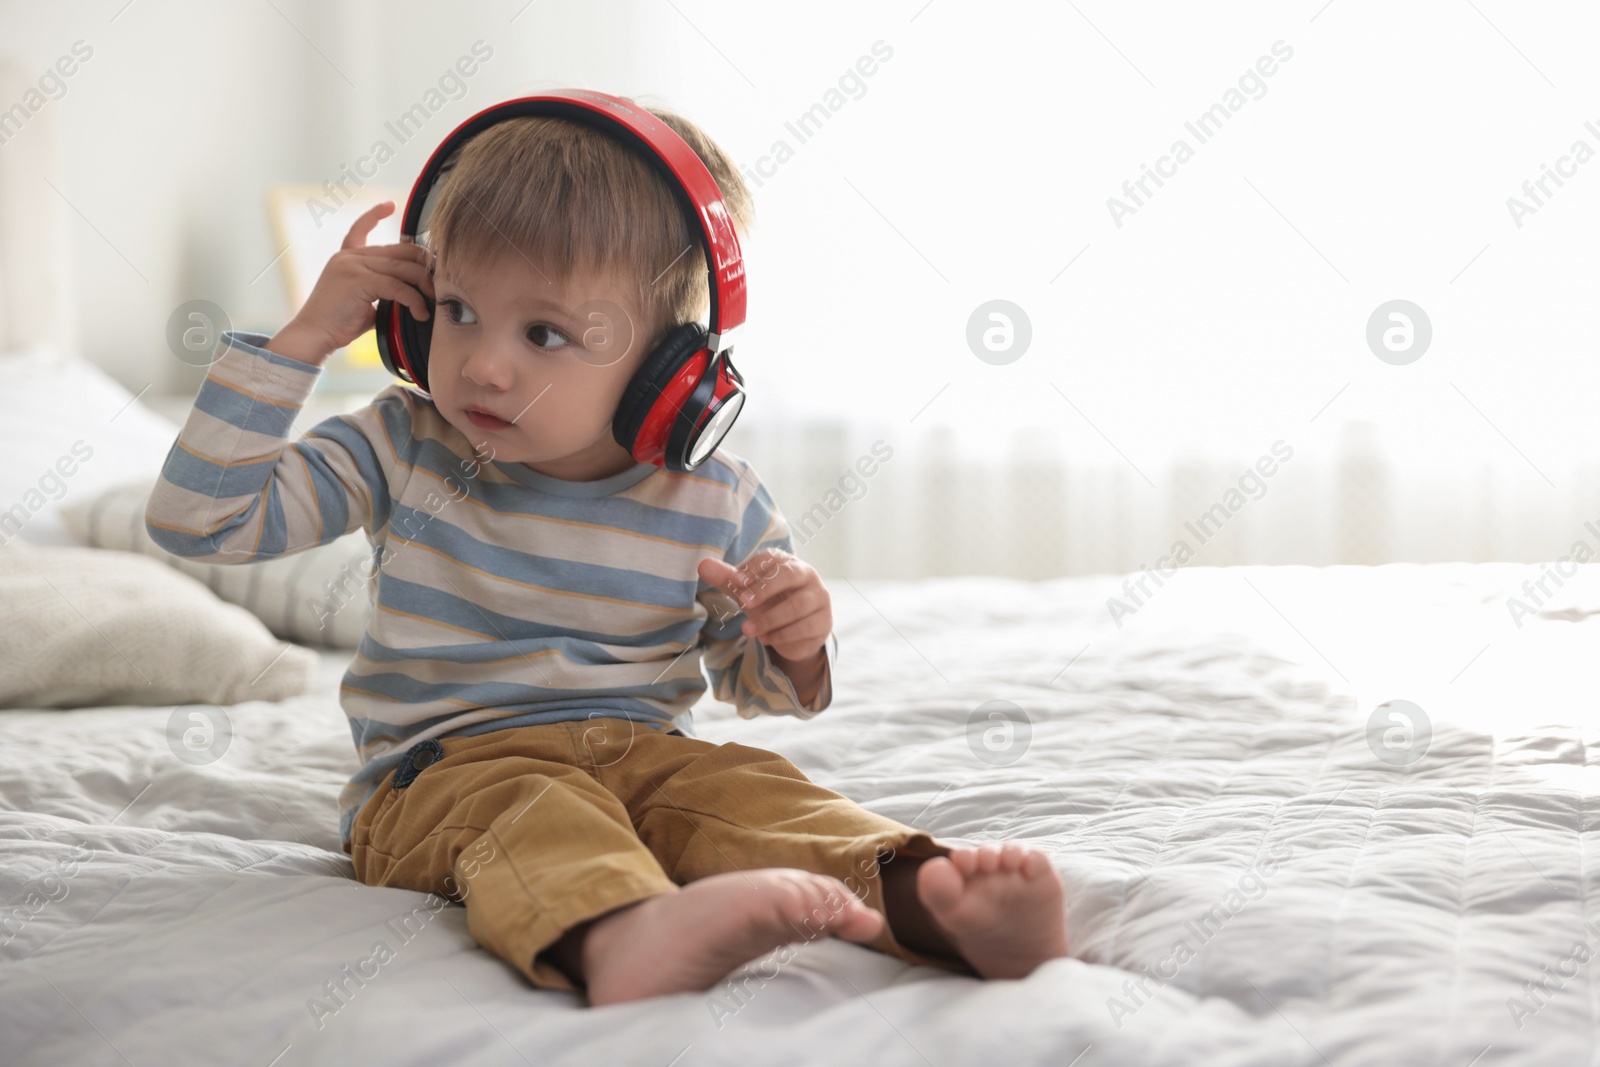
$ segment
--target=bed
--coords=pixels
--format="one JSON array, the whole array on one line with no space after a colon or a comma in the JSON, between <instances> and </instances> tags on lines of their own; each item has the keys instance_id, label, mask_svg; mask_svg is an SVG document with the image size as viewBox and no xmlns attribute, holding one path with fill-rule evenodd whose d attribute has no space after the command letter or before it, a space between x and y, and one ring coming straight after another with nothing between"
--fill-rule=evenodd
<instances>
[{"instance_id":1,"label":"bed","mask_svg":"<svg viewBox=\"0 0 1600 1067\"><path fill-rule=\"evenodd\" d=\"M828 940L753 962L713 991L590 1010L570 994L537 991L469 938L463 907L430 908L423 894L359 886L337 845L333 798L354 760L334 694L344 655L323 652L312 690L296 699L233 706L234 740L224 760L195 767L170 758L163 730L171 708L111 708L0 712L0 901L12 903L53 875L57 886L0 951L0 1063L185 1063L703 1063L1398 1064L1582 1063L1595 1060L1600 910L1589 912L1590 732L1599 716L1589 677L1600 585L1575 578L1519 628L1506 609L1527 568L1495 565L1394 565L1376 568L1230 568L1181 571L1131 619L1107 612L1120 579L832 581L841 650L835 704L814 720L737 719L731 707L706 699L696 711L702 737L771 747L865 806L952 840L1020 839L1047 850L1066 883L1073 958L1050 962L1024 981L980 983ZM1394 721L1377 704L1407 698L1412 732L1394 745Z\"/></svg>"},{"instance_id":2,"label":"bed","mask_svg":"<svg viewBox=\"0 0 1600 1067\"><path fill-rule=\"evenodd\" d=\"M355 758L335 689L348 652L321 651L304 694L228 707L234 737L220 759L200 764L173 758L170 706L0 710L0 1067L113 1064L455 1064L1037 1063L1058 1065L1571 1064L1596 1062L1600 909L1590 913L1591 735L1600 738L1594 649L1600 582L1568 578L1529 615L1507 604L1535 572L1521 565L1393 567L1186 569L1121 613L1125 579L853 581L830 577L840 648L834 705L814 719L740 718L710 699L696 709L701 737L770 747L865 806L953 841L1023 840L1047 851L1066 882L1072 954L1017 982L980 983L828 940L756 961L711 991L598 1009L532 987L469 938L462 907L434 908L423 894L357 885L336 838L335 797ZM72 348L58 252L67 209L42 181L56 109L44 109L0 156L0 430L2 507L65 455L79 434L44 398L66 396L97 450L65 489L67 503L157 467L175 431L88 367L55 358ZM52 505L29 515L26 535L45 544L72 540ZM15 100L36 72L0 67L0 94Z\"/></svg>"}]
</instances>

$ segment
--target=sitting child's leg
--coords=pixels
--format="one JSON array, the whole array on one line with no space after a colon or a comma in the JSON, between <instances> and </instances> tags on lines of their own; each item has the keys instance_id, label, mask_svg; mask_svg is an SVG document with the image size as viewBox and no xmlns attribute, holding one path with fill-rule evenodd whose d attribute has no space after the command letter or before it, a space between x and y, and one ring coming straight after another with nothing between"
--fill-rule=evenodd
<instances>
[{"instance_id":1,"label":"sitting child's leg","mask_svg":"<svg viewBox=\"0 0 1600 1067\"><path fill-rule=\"evenodd\" d=\"M637 836L623 804L596 782L592 741L597 731L588 723L561 723L439 741L442 756L397 788L386 780L358 816L352 834L352 860L364 883L440 893L466 902L469 929L480 944L507 960L538 986L571 990L583 985L592 1004L707 988L732 969L812 930L863 940L878 933L882 920L833 879L799 870L770 870L678 888Z\"/></svg>"},{"instance_id":2,"label":"sitting child's leg","mask_svg":"<svg viewBox=\"0 0 1600 1067\"><path fill-rule=\"evenodd\" d=\"M824 935L865 942L883 929L883 918L854 897L835 878L791 868L766 868L709 876L678 890L624 906L570 929L545 955L586 988L591 1005L609 1004L676 992L706 990L739 966L785 944Z\"/></svg>"},{"instance_id":3,"label":"sitting child's leg","mask_svg":"<svg viewBox=\"0 0 1600 1067\"><path fill-rule=\"evenodd\" d=\"M678 889L640 843L619 803L580 768L560 761L571 752L564 723L468 737L446 737L437 743L444 754L396 789L391 775L361 810L352 829L351 854L357 877L364 883L439 893L466 904L468 927L477 942L514 965L539 987L574 989L574 983L558 969L534 957L569 928L614 908Z\"/></svg>"},{"instance_id":4,"label":"sitting child's leg","mask_svg":"<svg viewBox=\"0 0 1600 1067\"><path fill-rule=\"evenodd\" d=\"M1025 977L1041 962L1067 954L1062 886L1044 854L1013 844L975 848L951 847L920 831L871 812L806 778L790 761L771 752L734 743L719 745L678 735L652 733L634 738L627 756L599 769L601 782L623 799L643 839L673 880L689 884L711 877L775 867L799 868L832 876L888 921L868 946L904 959L997 978Z\"/></svg>"}]
</instances>

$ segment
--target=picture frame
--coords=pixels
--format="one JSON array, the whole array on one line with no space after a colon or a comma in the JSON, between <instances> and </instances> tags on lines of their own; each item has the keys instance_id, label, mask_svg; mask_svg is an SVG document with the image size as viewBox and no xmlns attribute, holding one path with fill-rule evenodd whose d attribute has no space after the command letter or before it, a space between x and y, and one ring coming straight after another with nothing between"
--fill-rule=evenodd
<instances>
[{"instance_id":1,"label":"picture frame","mask_svg":"<svg viewBox=\"0 0 1600 1067\"><path fill-rule=\"evenodd\" d=\"M368 244L393 244L399 241L400 220L407 194L404 189L371 183L349 191L329 182L319 186L307 183L284 183L268 187L267 208L274 244L281 250L277 262L292 314L305 303L328 261L338 251L352 223L370 208L390 199L397 205L394 213L379 221L368 236ZM342 392L372 392L398 380L384 368L373 331L369 331L334 354L325 365L319 389Z\"/></svg>"}]
</instances>

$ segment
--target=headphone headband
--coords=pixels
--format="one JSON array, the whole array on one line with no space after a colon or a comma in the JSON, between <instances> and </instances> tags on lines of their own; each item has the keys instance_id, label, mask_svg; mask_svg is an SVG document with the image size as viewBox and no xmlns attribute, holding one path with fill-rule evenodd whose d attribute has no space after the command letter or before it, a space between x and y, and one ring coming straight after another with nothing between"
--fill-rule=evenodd
<instances>
[{"instance_id":1,"label":"headphone headband","mask_svg":"<svg viewBox=\"0 0 1600 1067\"><path fill-rule=\"evenodd\" d=\"M709 300L708 350L714 355L731 348L746 314L746 281L741 251L731 216L716 181L695 151L673 130L648 111L613 95L571 88L497 103L467 118L440 143L419 174L401 220L401 239L414 241L419 232L425 231L439 192L437 181L466 142L491 125L512 117L549 116L580 123L627 142L661 174L687 219L692 220L706 252Z\"/></svg>"}]
</instances>

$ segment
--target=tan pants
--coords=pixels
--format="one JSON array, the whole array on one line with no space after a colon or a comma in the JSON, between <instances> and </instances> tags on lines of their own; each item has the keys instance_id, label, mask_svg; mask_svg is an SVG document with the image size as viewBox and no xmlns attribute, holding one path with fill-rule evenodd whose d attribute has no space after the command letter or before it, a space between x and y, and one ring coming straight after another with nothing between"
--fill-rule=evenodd
<instances>
[{"instance_id":1,"label":"tan pants","mask_svg":"<svg viewBox=\"0 0 1600 1067\"><path fill-rule=\"evenodd\" d=\"M517 968L538 987L572 990L575 986L559 969L537 956L572 926L613 909L717 873L765 867L792 867L835 876L870 907L884 911L879 858L947 855L950 847L811 782L787 758L733 742L719 745L668 731L670 726L597 718L438 739L429 750L442 755L395 788L408 764L382 783L354 820L350 855L362 883L432 892L466 903L468 927L477 942ZM962 965L915 953L898 944L887 925L869 947L908 961L972 973Z\"/></svg>"}]
</instances>

